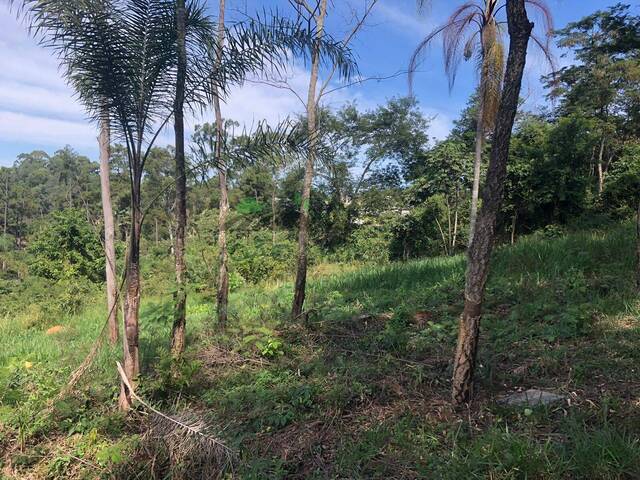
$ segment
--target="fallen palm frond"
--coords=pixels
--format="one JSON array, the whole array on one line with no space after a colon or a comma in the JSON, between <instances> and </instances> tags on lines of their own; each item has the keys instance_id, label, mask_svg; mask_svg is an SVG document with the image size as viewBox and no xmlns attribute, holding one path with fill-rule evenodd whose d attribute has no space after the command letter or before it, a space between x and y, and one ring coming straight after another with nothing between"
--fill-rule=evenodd
<instances>
[{"instance_id":1,"label":"fallen palm frond","mask_svg":"<svg viewBox=\"0 0 640 480\"><path fill-rule=\"evenodd\" d=\"M120 362L116 362L118 371L122 380L130 392L131 396L151 413L148 430L143 437L143 442L153 451L161 454L165 454L168 459L171 478L183 478L187 475L193 478L203 478L212 479L219 478L232 467L236 453L216 436L212 426L205 421L198 412L186 411L170 415L165 414L148 403L135 392L129 382Z\"/></svg>"}]
</instances>

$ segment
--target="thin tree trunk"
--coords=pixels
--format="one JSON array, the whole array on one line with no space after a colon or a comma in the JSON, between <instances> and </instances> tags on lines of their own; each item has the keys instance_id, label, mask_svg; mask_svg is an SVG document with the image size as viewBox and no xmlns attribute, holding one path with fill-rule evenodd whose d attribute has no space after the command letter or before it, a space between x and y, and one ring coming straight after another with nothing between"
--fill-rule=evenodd
<instances>
[{"instance_id":1,"label":"thin tree trunk","mask_svg":"<svg viewBox=\"0 0 640 480\"><path fill-rule=\"evenodd\" d=\"M317 101L316 96L320 59L320 53L317 41L313 47L307 103L307 114L309 142L301 200L299 226L297 269L295 283L294 298L292 306L292 318L299 318L303 312L306 290L306 279L308 262L307 253L309 222L310 199L314 170L317 142ZM316 18L316 34L318 40L323 33L327 8L327 0L321 0L319 11Z\"/></svg>"},{"instance_id":2,"label":"thin tree trunk","mask_svg":"<svg viewBox=\"0 0 640 480\"><path fill-rule=\"evenodd\" d=\"M484 144L484 138L485 134L484 129L484 125L482 99L480 99L477 122L475 148L475 154L473 180L471 206L470 214L469 237L468 245L471 245L474 235L478 209L482 160L482 156Z\"/></svg>"},{"instance_id":3,"label":"thin tree trunk","mask_svg":"<svg viewBox=\"0 0 640 480\"><path fill-rule=\"evenodd\" d=\"M140 241L142 221L140 190L140 173L134 169L132 182L131 203L131 230L129 236L129 250L126 263L126 287L123 343L124 351L124 371L130 384L134 389L139 371L139 346L138 337L139 327L140 285L141 281L140 272ZM125 411L131 408L132 398L127 387L121 381L121 390L119 402L120 409Z\"/></svg>"},{"instance_id":4,"label":"thin tree trunk","mask_svg":"<svg viewBox=\"0 0 640 480\"><path fill-rule=\"evenodd\" d=\"M9 172L7 169L5 177L5 196L4 213L4 217L3 234L7 236L8 226L8 217L9 195Z\"/></svg>"},{"instance_id":5,"label":"thin tree trunk","mask_svg":"<svg viewBox=\"0 0 640 480\"><path fill-rule=\"evenodd\" d=\"M639 294L640 292L640 197L638 200L636 220L636 289Z\"/></svg>"},{"instance_id":6,"label":"thin tree trunk","mask_svg":"<svg viewBox=\"0 0 640 480\"><path fill-rule=\"evenodd\" d=\"M276 240L276 201L277 185L275 181L276 177L274 173L274 187L272 192L271 203L272 214L271 217L272 239L272 244L275 244Z\"/></svg>"},{"instance_id":7,"label":"thin tree trunk","mask_svg":"<svg viewBox=\"0 0 640 480\"><path fill-rule=\"evenodd\" d=\"M112 345L116 344L118 339L117 306L116 308L117 299L115 241L114 219L112 209L110 185L110 123L108 115L108 111L104 111L99 134L100 164L101 198L103 212L104 226L105 269L109 339Z\"/></svg>"},{"instance_id":8,"label":"thin tree trunk","mask_svg":"<svg viewBox=\"0 0 640 480\"><path fill-rule=\"evenodd\" d=\"M218 233L219 265L217 292L217 320L219 328L225 329L228 319L228 305L229 287L228 256L226 236L227 221L229 206L228 201L227 166L226 162L223 158L224 127L218 91L215 87L213 99L216 123L216 137L215 158L218 170L220 195L219 204L219 229ZM222 61L222 56L225 37L224 27L225 17L225 0L219 0L219 7L216 60L219 65Z\"/></svg>"},{"instance_id":9,"label":"thin tree trunk","mask_svg":"<svg viewBox=\"0 0 640 480\"><path fill-rule=\"evenodd\" d=\"M454 227L453 231L452 248L452 252L455 253L456 243L457 243L458 227L458 201L456 197L456 199L454 217Z\"/></svg>"},{"instance_id":10,"label":"thin tree trunk","mask_svg":"<svg viewBox=\"0 0 640 480\"><path fill-rule=\"evenodd\" d=\"M517 223L517 217L518 212L516 210L512 218L511 233L511 244L513 245L515 242L515 235Z\"/></svg>"},{"instance_id":11,"label":"thin tree trunk","mask_svg":"<svg viewBox=\"0 0 640 480\"><path fill-rule=\"evenodd\" d=\"M187 221L185 152L184 139L184 97L186 70L185 17L186 17L185 0L176 0L177 65L176 90L174 109L175 155L176 207L175 261L176 279L176 290L171 345L171 352L174 357L180 356L184 350L185 342L186 316L186 274L187 270L185 257L186 225Z\"/></svg>"},{"instance_id":12,"label":"thin tree trunk","mask_svg":"<svg viewBox=\"0 0 640 480\"><path fill-rule=\"evenodd\" d=\"M510 42L505 80L499 107L494 138L486 181L483 191L483 205L478 217L473 240L467 251L467 263L464 310L460 318L458 341L455 355L452 385L452 400L455 405L459 406L471 401L473 393L473 378L475 369L482 305L495 233L496 218L501 206L503 198L510 139L517 108L527 51L527 47L533 25L528 19L525 7L525 0L508 0L507 5L507 13Z\"/></svg>"},{"instance_id":13,"label":"thin tree trunk","mask_svg":"<svg viewBox=\"0 0 640 480\"><path fill-rule=\"evenodd\" d=\"M605 141L604 136L601 140L598 158L597 168L598 180L598 195L602 194L604 187L604 174L605 176L603 165L603 161L605 145Z\"/></svg>"}]
</instances>

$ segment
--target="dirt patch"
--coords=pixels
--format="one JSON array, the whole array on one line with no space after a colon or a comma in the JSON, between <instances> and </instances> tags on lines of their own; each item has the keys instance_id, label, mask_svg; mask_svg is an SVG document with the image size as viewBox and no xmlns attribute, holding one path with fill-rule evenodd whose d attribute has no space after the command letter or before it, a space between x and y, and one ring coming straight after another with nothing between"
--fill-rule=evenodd
<instances>
[{"instance_id":1,"label":"dirt patch","mask_svg":"<svg viewBox=\"0 0 640 480\"><path fill-rule=\"evenodd\" d=\"M65 330L65 328L61 325L55 325L46 330L45 334L48 335L54 335L59 333Z\"/></svg>"}]
</instances>

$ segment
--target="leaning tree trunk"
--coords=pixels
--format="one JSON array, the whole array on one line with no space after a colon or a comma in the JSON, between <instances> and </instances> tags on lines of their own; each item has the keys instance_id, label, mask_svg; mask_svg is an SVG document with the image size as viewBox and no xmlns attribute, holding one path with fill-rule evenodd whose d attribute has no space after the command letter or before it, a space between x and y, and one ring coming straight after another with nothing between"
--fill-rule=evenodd
<instances>
[{"instance_id":1,"label":"leaning tree trunk","mask_svg":"<svg viewBox=\"0 0 640 480\"><path fill-rule=\"evenodd\" d=\"M309 142L301 199L299 226L297 269L295 283L294 298L292 306L292 318L299 318L303 312L306 290L306 281L308 260L307 254L309 223L310 199L317 145L317 105L316 92L320 62L319 37L323 34L324 24L327 8L327 0L322 0L317 19L317 27L316 34L318 39L314 44L312 53L311 72L309 84L307 104L307 115Z\"/></svg>"},{"instance_id":2,"label":"leaning tree trunk","mask_svg":"<svg viewBox=\"0 0 640 480\"><path fill-rule=\"evenodd\" d=\"M472 243L474 235L478 209L482 160L482 155L483 151L485 134L483 113L482 100L480 100L477 122L476 132L475 149L474 169L473 176L472 194L470 215L469 234L469 238L468 245Z\"/></svg>"},{"instance_id":3,"label":"leaning tree trunk","mask_svg":"<svg viewBox=\"0 0 640 480\"><path fill-rule=\"evenodd\" d=\"M227 220L229 208L228 197L227 172L228 167L223 157L224 126L218 90L214 84L214 96L213 100L216 123L216 136L215 159L218 170L219 187L220 191L219 208L219 227L218 232L219 266L217 292L217 313L218 327L223 329L227 326L228 314L229 278L226 234ZM222 61L222 56L225 37L224 25L225 11L225 0L219 0L216 61L219 66Z\"/></svg>"},{"instance_id":4,"label":"leaning tree trunk","mask_svg":"<svg viewBox=\"0 0 640 480\"><path fill-rule=\"evenodd\" d=\"M139 327L140 285L141 281L140 270L140 243L142 222L141 197L141 173L138 166L132 169L131 204L131 222L129 238L129 250L126 261L126 285L123 344L124 350L124 371L131 386L135 388L136 381L139 371L139 343L138 339ZM128 388L122 381L119 403L121 410L128 410L132 404L132 398Z\"/></svg>"},{"instance_id":5,"label":"leaning tree trunk","mask_svg":"<svg viewBox=\"0 0 640 480\"><path fill-rule=\"evenodd\" d=\"M186 70L185 17L185 0L176 0L177 59L176 86L174 109L175 155L176 207L175 261L176 279L176 288L171 347L172 355L176 357L181 355L184 349L185 341L186 315L186 276L185 243L187 215L186 197L187 195L185 161L184 128L184 97Z\"/></svg>"},{"instance_id":6,"label":"leaning tree trunk","mask_svg":"<svg viewBox=\"0 0 640 480\"><path fill-rule=\"evenodd\" d=\"M110 124L108 112L104 112L101 121L99 137L101 195L104 223L105 271L107 302L109 340L112 345L116 344L118 338L117 309L116 261L115 252L115 238L114 219L112 210L110 186Z\"/></svg>"},{"instance_id":7,"label":"leaning tree trunk","mask_svg":"<svg viewBox=\"0 0 640 480\"><path fill-rule=\"evenodd\" d=\"M477 220L474 238L467 251L467 262L464 309L460 319L458 340L454 363L452 391L452 400L455 405L460 406L470 401L473 393L473 381L476 359L483 298L490 262L490 258L495 234L496 218L502 204L511 133L517 109L527 51L527 47L533 25L528 19L525 7L525 0L507 0L507 13L510 44L504 84L497 119L489 166L485 186L483 190L483 204Z\"/></svg>"}]
</instances>

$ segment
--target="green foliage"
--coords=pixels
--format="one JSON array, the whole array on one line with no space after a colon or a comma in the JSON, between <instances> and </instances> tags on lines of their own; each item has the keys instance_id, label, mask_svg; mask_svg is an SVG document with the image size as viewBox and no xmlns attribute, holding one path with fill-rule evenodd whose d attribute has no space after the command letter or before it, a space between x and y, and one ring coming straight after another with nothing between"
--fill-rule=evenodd
<instances>
[{"instance_id":1,"label":"green foliage","mask_svg":"<svg viewBox=\"0 0 640 480\"><path fill-rule=\"evenodd\" d=\"M360 226L353 231L348 238L346 244L341 247L337 253L337 257L342 261L384 264L390 260L390 252L392 237L392 226L393 218L382 218L380 224L372 224Z\"/></svg>"},{"instance_id":2,"label":"green foliage","mask_svg":"<svg viewBox=\"0 0 640 480\"><path fill-rule=\"evenodd\" d=\"M622 218L631 216L637 209L640 196L640 143L632 143L624 147L622 156L614 165L609 174L603 195L605 204L614 211L617 217Z\"/></svg>"},{"instance_id":3,"label":"green foliage","mask_svg":"<svg viewBox=\"0 0 640 480\"><path fill-rule=\"evenodd\" d=\"M29 266L32 273L52 280L77 279L83 278L93 282L100 282L104 277L104 254L99 238L87 221L83 212L79 210L69 209L52 214L50 219L37 234L29 246L29 252L34 256Z\"/></svg>"},{"instance_id":4,"label":"green foliage","mask_svg":"<svg viewBox=\"0 0 640 480\"><path fill-rule=\"evenodd\" d=\"M230 265L231 269L239 273L246 282L254 284L269 279L276 279L292 272L294 267L296 244L277 231L274 239L273 232L266 230L259 230L242 237L235 237L229 240Z\"/></svg>"}]
</instances>

